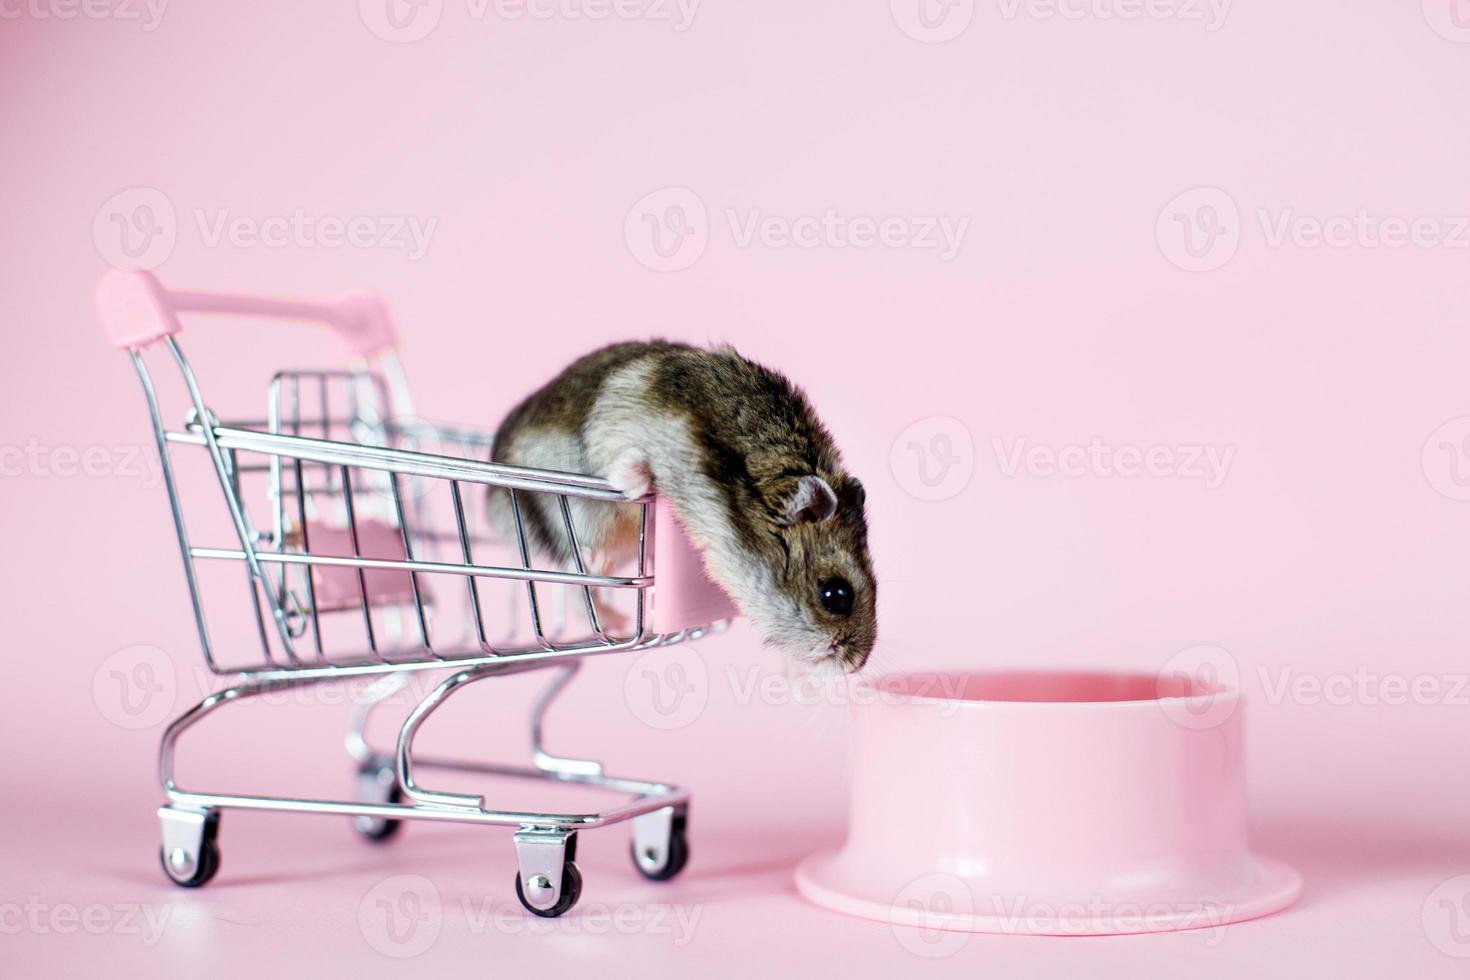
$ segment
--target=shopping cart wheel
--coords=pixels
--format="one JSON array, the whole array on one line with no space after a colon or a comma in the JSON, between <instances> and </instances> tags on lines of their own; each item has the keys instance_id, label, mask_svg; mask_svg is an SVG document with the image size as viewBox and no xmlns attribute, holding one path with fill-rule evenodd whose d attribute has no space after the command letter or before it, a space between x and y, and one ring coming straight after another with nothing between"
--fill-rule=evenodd
<instances>
[{"instance_id":1,"label":"shopping cart wheel","mask_svg":"<svg viewBox=\"0 0 1470 980\"><path fill-rule=\"evenodd\" d=\"M515 882L516 896L523 906L534 915L551 918L562 915L578 901L582 886L582 878L576 864L577 834L566 830L526 828L515 835L518 866ZM560 888L553 889L551 882L558 877L559 868Z\"/></svg>"},{"instance_id":2,"label":"shopping cart wheel","mask_svg":"<svg viewBox=\"0 0 1470 980\"><path fill-rule=\"evenodd\" d=\"M666 809L634 818L631 854L634 866L644 877L656 881L666 881L678 875L686 865L689 857L686 828L687 814Z\"/></svg>"},{"instance_id":3,"label":"shopping cart wheel","mask_svg":"<svg viewBox=\"0 0 1470 980\"><path fill-rule=\"evenodd\" d=\"M359 766L357 774L358 799L363 802L396 804L402 801L403 795L397 781L393 760L380 756L372 756ZM353 818L353 825L357 832L367 840L377 843L385 842L396 834L402 826L402 820L358 815Z\"/></svg>"},{"instance_id":4,"label":"shopping cart wheel","mask_svg":"<svg viewBox=\"0 0 1470 980\"><path fill-rule=\"evenodd\" d=\"M159 812L162 842L159 861L170 880L183 887L195 888L203 886L215 876L220 866L220 854L217 842L219 815L217 810L196 811L165 806Z\"/></svg>"},{"instance_id":5,"label":"shopping cart wheel","mask_svg":"<svg viewBox=\"0 0 1470 980\"><path fill-rule=\"evenodd\" d=\"M578 868L572 861L566 861L563 865L561 888L557 903L547 909L537 908L528 902L521 875L518 871L515 878L515 887L517 898L526 909L535 915L548 918L560 916L570 909L579 899L582 886L582 879Z\"/></svg>"}]
</instances>

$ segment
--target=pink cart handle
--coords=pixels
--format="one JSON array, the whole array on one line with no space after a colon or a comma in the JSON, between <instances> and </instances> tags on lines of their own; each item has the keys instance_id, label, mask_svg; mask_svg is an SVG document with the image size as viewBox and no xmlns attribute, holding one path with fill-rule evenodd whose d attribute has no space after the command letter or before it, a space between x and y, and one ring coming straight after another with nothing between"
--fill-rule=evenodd
<instances>
[{"instance_id":1,"label":"pink cart handle","mask_svg":"<svg viewBox=\"0 0 1470 980\"><path fill-rule=\"evenodd\" d=\"M151 272L110 270L104 274L96 290L96 308L108 339L118 349L140 348L181 331L179 313L221 313L319 322L331 328L353 354L368 359L396 347L399 338L384 301L374 294L359 294L332 301L310 301L167 289Z\"/></svg>"},{"instance_id":2,"label":"pink cart handle","mask_svg":"<svg viewBox=\"0 0 1470 980\"><path fill-rule=\"evenodd\" d=\"M659 497L656 506L656 528L654 554L654 568L656 579L653 596L653 621L658 633L671 633L735 618L739 611L730 596L708 576L701 551L691 539L666 498Z\"/></svg>"}]
</instances>

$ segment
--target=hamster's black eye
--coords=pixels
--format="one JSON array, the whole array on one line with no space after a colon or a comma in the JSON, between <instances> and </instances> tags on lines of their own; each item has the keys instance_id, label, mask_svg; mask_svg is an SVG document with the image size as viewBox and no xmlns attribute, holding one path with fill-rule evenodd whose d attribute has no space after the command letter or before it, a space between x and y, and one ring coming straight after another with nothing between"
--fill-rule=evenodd
<instances>
[{"instance_id":1,"label":"hamster's black eye","mask_svg":"<svg viewBox=\"0 0 1470 980\"><path fill-rule=\"evenodd\" d=\"M845 616L851 613L854 602L854 591L852 585L845 579L838 577L821 580L818 585L818 597L823 608L834 615Z\"/></svg>"}]
</instances>

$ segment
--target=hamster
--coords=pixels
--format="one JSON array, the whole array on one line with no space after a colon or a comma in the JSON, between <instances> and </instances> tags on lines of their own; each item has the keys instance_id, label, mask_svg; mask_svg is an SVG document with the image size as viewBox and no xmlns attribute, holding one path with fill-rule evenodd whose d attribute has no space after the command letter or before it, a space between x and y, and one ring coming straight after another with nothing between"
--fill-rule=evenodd
<instances>
[{"instance_id":1,"label":"hamster","mask_svg":"<svg viewBox=\"0 0 1470 980\"><path fill-rule=\"evenodd\" d=\"M632 499L654 490L667 498L694 542L704 550L706 568L770 644L804 664L856 671L866 662L876 640L876 584L868 548L864 486L846 470L831 437L802 392L784 376L742 357L731 346L708 350L677 343L654 341L615 344L585 355L513 409L498 428L492 457L500 463L599 475ZM610 566L637 554L638 510L635 506L571 499L577 541ZM572 558L557 497L522 493L522 517L532 547L564 563ZM515 541L514 517L507 491L491 490L490 516L507 540Z\"/></svg>"}]
</instances>

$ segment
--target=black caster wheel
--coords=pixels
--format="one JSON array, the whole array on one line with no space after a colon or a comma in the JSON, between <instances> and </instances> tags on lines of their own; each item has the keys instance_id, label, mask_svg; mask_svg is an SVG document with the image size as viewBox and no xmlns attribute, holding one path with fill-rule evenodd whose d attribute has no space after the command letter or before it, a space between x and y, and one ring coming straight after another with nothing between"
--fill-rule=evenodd
<instances>
[{"instance_id":1,"label":"black caster wheel","mask_svg":"<svg viewBox=\"0 0 1470 980\"><path fill-rule=\"evenodd\" d=\"M644 877L654 881L667 881L678 875L686 866L689 856L685 816L675 816L673 820L666 856L661 864L655 863L658 855L651 853L639 853L636 842L632 846L632 861L635 867Z\"/></svg>"},{"instance_id":2,"label":"black caster wheel","mask_svg":"<svg viewBox=\"0 0 1470 980\"><path fill-rule=\"evenodd\" d=\"M402 802L403 794L397 782L393 762L383 757L373 757L363 762L357 770L358 798L364 802L396 804ZM352 818L353 828L366 840L376 843L386 842L400 831L403 820L358 815Z\"/></svg>"},{"instance_id":3,"label":"black caster wheel","mask_svg":"<svg viewBox=\"0 0 1470 980\"><path fill-rule=\"evenodd\" d=\"M549 908L537 908L528 903L519 871L515 878L515 888L517 897L525 909L536 916L550 918L559 917L570 909L579 899L582 886L582 880L578 867L570 860L566 860L563 865L561 888L557 903Z\"/></svg>"},{"instance_id":4,"label":"black caster wheel","mask_svg":"<svg viewBox=\"0 0 1470 980\"><path fill-rule=\"evenodd\" d=\"M177 885L188 888L198 888L206 884L217 874L220 864L220 853L217 841L219 817L218 812L211 812L204 820L201 839L195 853L191 853L182 848L176 848L171 851L166 847L160 848L160 862L167 877Z\"/></svg>"}]
</instances>

